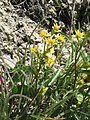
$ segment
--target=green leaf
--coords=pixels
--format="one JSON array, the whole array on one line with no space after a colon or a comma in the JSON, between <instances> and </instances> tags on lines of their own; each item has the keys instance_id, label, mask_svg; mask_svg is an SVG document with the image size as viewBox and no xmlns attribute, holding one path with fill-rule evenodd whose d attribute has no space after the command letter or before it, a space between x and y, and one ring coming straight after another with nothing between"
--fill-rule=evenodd
<instances>
[{"instance_id":1,"label":"green leaf","mask_svg":"<svg viewBox=\"0 0 90 120\"><path fill-rule=\"evenodd\" d=\"M61 69L59 69L56 74L48 85L50 85L48 86L52 85L52 83L56 80L59 75L61 71Z\"/></svg>"},{"instance_id":2,"label":"green leaf","mask_svg":"<svg viewBox=\"0 0 90 120\"><path fill-rule=\"evenodd\" d=\"M81 93L77 93L76 95L76 99L81 102L83 101L83 95Z\"/></svg>"},{"instance_id":3,"label":"green leaf","mask_svg":"<svg viewBox=\"0 0 90 120\"><path fill-rule=\"evenodd\" d=\"M17 93L18 93L18 87L16 86L14 86L12 90L14 94Z\"/></svg>"}]
</instances>

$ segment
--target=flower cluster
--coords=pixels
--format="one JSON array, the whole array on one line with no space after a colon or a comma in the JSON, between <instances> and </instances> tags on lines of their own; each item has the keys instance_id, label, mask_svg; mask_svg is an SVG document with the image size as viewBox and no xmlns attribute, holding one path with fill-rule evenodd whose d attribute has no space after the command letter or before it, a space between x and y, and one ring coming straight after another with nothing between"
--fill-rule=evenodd
<instances>
[{"instance_id":1,"label":"flower cluster","mask_svg":"<svg viewBox=\"0 0 90 120\"><path fill-rule=\"evenodd\" d=\"M53 25L55 26L52 27L52 31L50 32L45 31L47 30L41 30L40 35L42 37L44 45L42 49L42 52L38 54L42 54L41 57L43 54L43 59L46 66L51 67L55 62L56 58L55 54L55 50L53 49L55 49L55 45L60 44L61 43L62 45L65 40L65 37L61 34L60 29L60 27L57 23ZM31 47L31 50L34 54L35 55L38 53L40 48L37 48L39 47L35 45L32 49Z\"/></svg>"}]
</instances>

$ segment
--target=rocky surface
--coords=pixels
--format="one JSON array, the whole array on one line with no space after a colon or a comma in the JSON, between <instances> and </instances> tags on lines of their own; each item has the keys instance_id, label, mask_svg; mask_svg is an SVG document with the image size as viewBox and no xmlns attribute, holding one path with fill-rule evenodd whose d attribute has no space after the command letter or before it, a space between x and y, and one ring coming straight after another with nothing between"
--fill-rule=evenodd
<instances>
[{"instance_id":1,"label":"rocky surface","mask_svg":"<svg viewBox=\"0 0 90 120\"><path fill-rule=\"evenodd\" d=\"M14 67L17 61L18 61L18 57L16 56L20 56L19 57L23 56L24 53L27 45L28 48L30 44L31 44L35 41L41 40L38 33L39 31L38 27L34 32L32 36L31 35L33 30L38 26L37 23L36 23L29 18L25 16L24 17L20 17L16 12L14 8L8 0L0 0L0 66L2 66L4 64L11 67Z\"/></svg>"},{"instance_id":2,"label":"rocky surface","mask_svg":"<svg viewBox=\"0 0 90 120\"><path fill-rule=\"evenodd\" d=\"M54 20L55 21L60 22L60 21L65 22L63 23L67 26L71 26L72 24L72 22L76 22L77 26L79 21L81 25L82 26L84 22L87 23L88 23L88 19L90 22L90 0L10 0L11 4L13 5L17 12L19 16L23 16L27 15L30 18L36 22L40 22L44 17L45 19L44 23L43 21L44 28L45 26L49 27L52 26ZM72 18L76 17L75 18L75 19Z\"/></svg>"}]
</instances>

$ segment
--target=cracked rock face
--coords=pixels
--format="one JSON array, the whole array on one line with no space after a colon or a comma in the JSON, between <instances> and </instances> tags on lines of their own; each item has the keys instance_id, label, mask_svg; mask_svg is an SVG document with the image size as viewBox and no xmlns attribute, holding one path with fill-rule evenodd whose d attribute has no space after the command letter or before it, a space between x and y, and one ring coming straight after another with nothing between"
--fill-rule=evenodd
<instances>
[{"instance_id":1,"label":"cracked rock face","mask_svg":"<svg viewBox=\"0 0 90 120\"><path fill-rule=\"evenodd\" d=\"M19 17L16 12L14 8L10 3L10 2L7 1L9 0L0 0L0 65L1 67L4 63L5 64L10 67L14 67L16 63L18 60L17 54L19 54L20 57L22 57L25 51L26 47L26 44L28 48L30 43L31 44L35 41L37 42L38 40L41 41L41 37L40 39L38 32L39 31L37 28L31 37L32 32L35 28L37 25L37 23L36 23L29 18L25 16L23 17Z\"/></svg>"},{"instance_id":2,"label":"cracked rock face","mask_svg":"<svg viewBox=\"0 0 90 120\"><path fill-rule=\"evenodd\" d=\"M56 11L55 6L54 8L52 4L54 4L49 0L10 0L11 3L14 7L17 12L18 15L21 16L25 16L25 15L29 17L31 19L38 23L39 22L44 18L44 22L42 23L44 27L48 26L48 25L50 26L51 21L55 20L56 18Z\"/></svg>"},{"instance_id":3,"label":"cracked rock face","mask_svg":"<svg viewBox=\"0 0 90 120\"><path fill-rule=\"evenodd\" d=\"M73 13L74 15L76 20L75 21L77 25L79 21L82 25L84 21L85 22L88 23L88 20L90 20L90 11L89 13L90 9L90 0L75 0L73 3L73 0L10 0L11 4L13 5L17 12L19 16L25 16L25 15L27 16L36 22L40 22L44 17L45 19L45 20L43 24L48 27L48 25L51 26L51 22L56 20L57 22L62 21L67 26L69 25L70 27L72 20L71 22L72 16Z\"/></svg>"}]
</instances>

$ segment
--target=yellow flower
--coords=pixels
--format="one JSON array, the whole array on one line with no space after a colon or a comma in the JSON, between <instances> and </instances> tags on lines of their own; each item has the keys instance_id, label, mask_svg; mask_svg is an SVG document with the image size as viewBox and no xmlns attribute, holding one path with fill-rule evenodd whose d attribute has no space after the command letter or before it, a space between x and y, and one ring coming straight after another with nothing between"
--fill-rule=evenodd
<instances>
[{"instance_id":1,"label":"yellow flower","mask_svg":"<svg viewBox=\"0 0 90 120\"><path fill-rule=\"evenodd\" d=\"M55 62L55 56L53 55L49 56L47 56L47 59L45 59L46 66L51 67Z\"/></svg>"},{"instance_id":2,"label":"yellow flower","mask_svg":"<svg viewBox=\"0 0 90 120\"><path fill-rule=\"evenodd\" d=\"M48 39L48 43L51 45L53 45L55 42L55 40L53 39Z\"/></svg>"},{"instance_id":3,"label":"yellow flower","mask_svg":"<svg viewBox=\"0 0 90 120\"><path fill-rule=\"evenodd\" d=\"M60 34L57 38L58 40L64 42L65 40L65 38L61 35Z\"/></svg>"},{"instance_id":4,"label":"yellow flower","mask_svg":"<svg viewBox=\"0 0 90 120\"><path fill-rule=\"evenodd\" d=\"M47 66L49 66L49 67L53 64L54 64L55 61L51 58L48 58L47 62Z\"/></svg>"},{"instance_id":5,"label":"yellow flower","mask_svg":"<svg viewBox=\"0 0 90 120\"><path fill-rule=\"evenodd\" d=\"M74 35L78 38L79 38L83 37L84 33L79 31L80 30L75 31L76 34Z\"/></svg>"},{"instance_id":6,"label":"yellow flower","mask_svg":"<svg viewBox=\"0 0 90 120\"><path fill-rule=\"evenodd\" d=\"M55 25L54 23L53 29L57 31L59 30L60 26L56 23Z\"/></svg>"},{"instance_id":7,"label":"yellow flower","mask_svg":"<svg viewBox=\"0 0 90 120\"><path fill-rule=\"evenodd\" d=\"M42 88L42 95L44 95L47 91L48 88L44 86Z\"/></svg>"},{"instance_id":8,"label":"yellow flower","mask_svg":"<svg viewBox=\"0 0 90 120\"><path fill-rule=\"evenodd\" d=\"M90 67L88 67L87 70L90 70Z\"/></svg>"},{"instance_id":9,"label":"yellow flower","mask_svg":"<svg viewBox=\"0 0 90 120\"><path fill-rule=\"evenodd\" d=\"M40 33L40 36L44 38L48 36L47 35L46 30L42 30Z\"/></svg>"},{"instance_id":10,"label":"yellow flower","mask_svg":"<svg viewBox=\"0 0 90 120\"><path fill-rule=\"evenodd\" d=\"M85 84L84 79L82 79L79 81L83 86Z\"/></svg>"},{"instance_id":11,"label":"yellow flower","mask_svg":"<svg viewBox=\"0 0 90 120\"><path fill-rule=\"evenodd\" d=\"M31 48L31 50L33 53L37 53L38 51L38 50L37 46L33 46L35 47Z\"/></svg>"},{"instance_id":12,"label":"yellow flower","mask_svg":"<svg viewBox=\"0 0 90 120\"><path fill-rule=\"evenodd\" d=\"M78 105L82 104L81 103L81 101L78 101Z\"/></svg>"}]
</instances>

